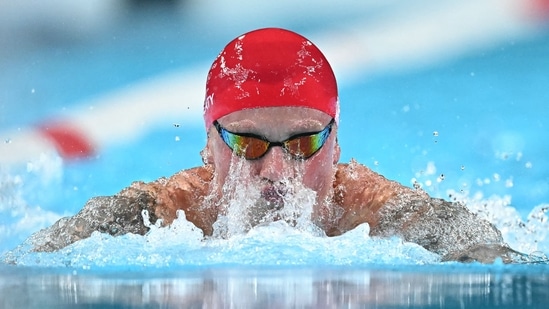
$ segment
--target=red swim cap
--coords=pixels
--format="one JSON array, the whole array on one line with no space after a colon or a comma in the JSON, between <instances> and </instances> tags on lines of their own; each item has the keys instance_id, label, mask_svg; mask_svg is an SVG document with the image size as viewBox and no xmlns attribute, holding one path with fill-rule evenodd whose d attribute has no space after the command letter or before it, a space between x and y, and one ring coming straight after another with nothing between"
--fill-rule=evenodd
<instances>
[{"instance_id":1,"label":"red swim cap","mask_svg":"<svg viewBox=\"0 0 549 309\"><path fill-rule=\"evenodd\" d=\"M213 121L233 112L245 109L262 107L299 106L317 109L337 119L339 111L336 79L330 65L319 49L307 39L302 36L287 30L275 28L267 28L249 32L231 41L216 58L212 65L207 78L206 87L206 96L204 104L204 117L206 128L210 127Z\"/></svg>"}]
</instances>

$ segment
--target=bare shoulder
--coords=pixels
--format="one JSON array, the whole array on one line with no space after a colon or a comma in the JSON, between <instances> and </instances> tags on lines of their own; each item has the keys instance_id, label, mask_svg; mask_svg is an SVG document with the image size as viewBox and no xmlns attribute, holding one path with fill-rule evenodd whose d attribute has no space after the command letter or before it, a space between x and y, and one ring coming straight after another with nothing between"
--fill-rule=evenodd
<instances>
[{"instance_id":1,"label":"bare shoulder","mask_svg":"<svg viewBox=\"0 0 549 309\"><path fill-rule=\"evenodd\" d=\"M201 191L207 191L211 180L213 177L213 173L210 167L205 166L196 167L182 170L169 177L162 177L152 182L147 183L140 181L133 182L130 186L121 191L120 194L125 195L131 195L134 190L150 191L156 193L166 190L177 189L187 190L192 189L201 189Z\"/></svg>"},{"instance_id":2,"label":"bare shoulder","mask_svg":"<svg viewBox=\"0 0 549 309\"><path fill-rule=\"evenodd\" d=\"M347 181L388 181L385 177L375 172L366 166L353 159L348 163L338 163L337 166L336 178L343 179Z\"/></svg>"},{"instance_id":3,"label":"bare shoulder","mask_svg":"<svg viewBox=\"0 0 549 309\"><path fill-rule=\"evenodd\" d=\"M400 190L409 189L401 184L388 179L382 175L377 173L371 169L364 165L359 163L353 159L348 163L338 163L335 177L334 188L342 190L346 190L347 193L362 192L366 191L375 192L379 201L385 200L397 194Z\"/></svg>"},{"instance_id":4,"label":"bare shoulder","mask_svg":"<svg viewBox=\"0 0 549 309\"><path fill-rule=\"evenodd\" d=\"M193 184L199 186L204 185L208 185L211 180L212 180L213 176L213 172L210 166L201 166L182 170L176 173L170 177L170 180L178 182L182 181Z\"/></svg>"},{"instance_id":5,"label":"bare shoulder","mask_svg":"<svg viewBox=\"0 0 549 309\"><path fill-rule=\"evenodd\" d=\"M376 226L379 220L378 215L380 209L384 207L390 199L396 196L401 187L398 183L389 180L365 166L353 160L347 164L337 164L334 183L334 204L342 209L342 216L338 221L335 229L330 234L335 235L340 234L352 229L358 225L366 222L372 227Z\"/></svg>"}]
</instances>

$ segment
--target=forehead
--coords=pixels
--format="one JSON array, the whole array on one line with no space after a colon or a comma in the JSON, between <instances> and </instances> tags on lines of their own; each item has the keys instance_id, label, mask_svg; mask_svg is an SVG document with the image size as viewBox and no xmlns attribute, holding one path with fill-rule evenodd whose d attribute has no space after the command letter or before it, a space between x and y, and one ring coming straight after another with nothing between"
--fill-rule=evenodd
<instances>
[{"instance_id":1,"label":"forehead","mask_svg":"<svg viewBox=\"0 0 549 309\"><path fill-rule=\"evenodd\" d=\"M238 132L252 132L256 131L261 132L277 131L285 133L320 130L326 126L332 117L325 113L315 109L304 107L264 107L262 108L244 109L227 115L219 119L219 123L228 129Z\"/></svg>"}]
</instances>

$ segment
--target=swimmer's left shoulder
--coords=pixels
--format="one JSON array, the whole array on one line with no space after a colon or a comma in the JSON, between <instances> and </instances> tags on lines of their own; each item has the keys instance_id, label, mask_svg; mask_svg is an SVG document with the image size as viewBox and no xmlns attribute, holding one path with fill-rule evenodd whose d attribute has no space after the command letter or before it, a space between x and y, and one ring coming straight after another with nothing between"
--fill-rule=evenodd
<instances>
[{"instance_id":1,"label":"swimmer's left shoulder","mask_svg":"<svg viewBox=\"0 0 549 309\"><path fill-rule=\"evenodd\" d=\"M388 181L385 177L377 173L365 165L358 162L354 159L350 159L352 160L348 163L338 163L336 167L336 178L347 178L351 180L357 180L361 178L364 179L374 179L377 181L383 180L384 181Z\"/></svg>"}]
</instances>

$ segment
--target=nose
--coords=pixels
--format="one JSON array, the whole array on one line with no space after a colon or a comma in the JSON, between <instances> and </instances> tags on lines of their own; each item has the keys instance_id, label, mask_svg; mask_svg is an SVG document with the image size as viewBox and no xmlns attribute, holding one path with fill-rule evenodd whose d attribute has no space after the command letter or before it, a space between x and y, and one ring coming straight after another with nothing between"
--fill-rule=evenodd
<instances>
[{"instance_id":1,"label":"nose","mask_svg":"<svg viewBox=\"0 0 549 309\"><path fill-rule=\"evenodd\" d=\"M284 175L289 171L289 159L286 154L282 147L275 146L271 148L267 154L261 159L261 169L259 175L261 178L269 180L273 182L277 182L283 179Z\"/></svg>"}]
</instances>

